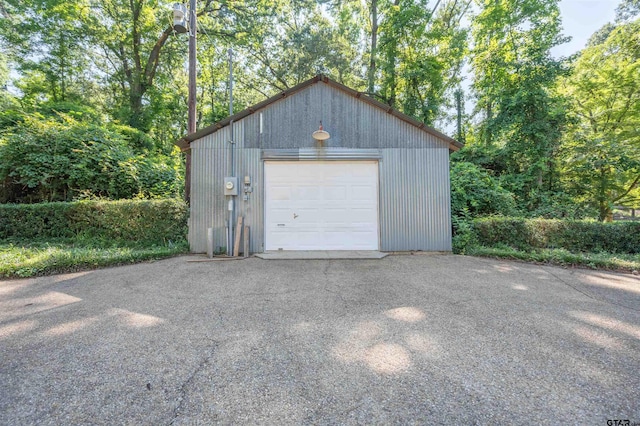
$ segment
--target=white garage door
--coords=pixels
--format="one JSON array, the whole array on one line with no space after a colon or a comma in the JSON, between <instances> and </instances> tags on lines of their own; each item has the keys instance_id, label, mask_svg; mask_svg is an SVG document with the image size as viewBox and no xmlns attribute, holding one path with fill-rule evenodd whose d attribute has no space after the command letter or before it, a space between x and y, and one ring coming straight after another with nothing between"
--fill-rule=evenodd
<instances>
[{"instance_id":1,"label":"white garage door","mask_svg":"<svg viewBox=\"0 0 640 426\"><path fill-rule=\"evenodd\" d=\"M378 165L376 161L266 161L264 170L265 190L265 250L378 250Z\"/></svg>"}]
</instances>

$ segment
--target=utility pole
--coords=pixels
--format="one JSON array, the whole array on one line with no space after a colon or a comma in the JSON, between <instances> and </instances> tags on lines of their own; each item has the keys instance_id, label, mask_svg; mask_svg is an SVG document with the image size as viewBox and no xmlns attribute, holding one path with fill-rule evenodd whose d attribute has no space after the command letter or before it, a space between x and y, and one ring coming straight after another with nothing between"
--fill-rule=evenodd
<instances>
[{"instance_id":1,"label":"utility pole","mask_svg":"<svg viewBox=\"0 0 640 426\"><path fill-rule=\"evenodd\" d=\"M196 0L190 0L189 11L189 43L188 47L189 65L188 100L188 134L192 134L196 132L196 86L197 64L196 54L197 26L196 17L197 13L196 8ZM185 200L189 205L190 201L191 167L191 153L190 149L186 153L185 176Z\"/></svg>"}]
</instances>

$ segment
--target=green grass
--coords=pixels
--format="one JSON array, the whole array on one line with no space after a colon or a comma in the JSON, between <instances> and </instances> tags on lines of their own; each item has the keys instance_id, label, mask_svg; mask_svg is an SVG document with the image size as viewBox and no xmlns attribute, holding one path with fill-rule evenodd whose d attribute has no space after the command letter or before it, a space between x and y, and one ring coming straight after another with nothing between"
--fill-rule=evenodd
<instances>
[{"instance_id":1,"label":"green grass","mask_svg":"<svg viewBox=\"0 0 640 426\"><path fill-rule=\"evenodd\" d=\"M531 251L521 251L505 246L492 247L476 246L468 248L465 254L476 256L483 256L488 257L519 260L538 263L546 263L558 265L596 269L603 269L621 271L640 271L640 254L584 253L576 253L570 252L564 249L538 249Z\"/></svg>"},{"instance_id":2,"label":"green grass","mask_svg":"<svg viewBox=\"0 0 640 426\"><path fill-rule=\"evenodd\" d=\"M143 246L132 243L93 240L77 241L60 239L62 240L34 241L0 240L0 279L46 275L134 263L164 258L188 252L188 245L186 241L182 241L165 245Z\"/></svg>"}]
</instances>

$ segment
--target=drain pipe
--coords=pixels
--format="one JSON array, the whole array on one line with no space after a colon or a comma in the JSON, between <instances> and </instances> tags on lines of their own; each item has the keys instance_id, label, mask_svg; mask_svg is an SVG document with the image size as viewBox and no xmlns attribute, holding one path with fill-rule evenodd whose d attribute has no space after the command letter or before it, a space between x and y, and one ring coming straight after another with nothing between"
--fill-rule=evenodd
<instances>
[{"instance_id":1,"label":"drain pipe","mask_svg":"<svg viewBox=\"0 0 640 426\"><path fill-rule=\"evenodd\" d=\"M233 256L234 233L235 213L235 196L230 194L228 209L229 210L228 227L228 233L227 256ZM229 147L230 152L229 177L235 177L235 170L234 147L235 146L233 120L231 120L229 124L230 128L230 136ZM233 63L232 65L233 53L231 47L228 51L229 59L229 115L233 116Z\"/></svg>"}]
</instances>

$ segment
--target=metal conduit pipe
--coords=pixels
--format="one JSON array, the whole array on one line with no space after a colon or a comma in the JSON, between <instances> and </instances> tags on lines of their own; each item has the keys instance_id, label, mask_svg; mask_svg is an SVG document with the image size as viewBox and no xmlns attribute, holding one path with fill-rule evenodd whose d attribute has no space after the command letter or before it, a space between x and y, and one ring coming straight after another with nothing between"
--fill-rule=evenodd
<instances>
[{"instance_id":1,"label":"metal conduit pipe","mask_svg":"<svg viewBox=\"0 0 640 426\"><path fill-rule=\"evenodd\" d=\"M234 235L235 213L235 195L230 195L228 208L229 212L228 242L227 247L227 255L231 256L233 255ZM231 120L229 125L230 127L230 138L229 145L230 154L229 177L235 177L235 167L234 148L235 144L234 137L234 131L233 120ZM232 65L233 54L232 49L228 49L229 59L229 115L233 116L233 63Z\"/></svg>"}]
</instances>

